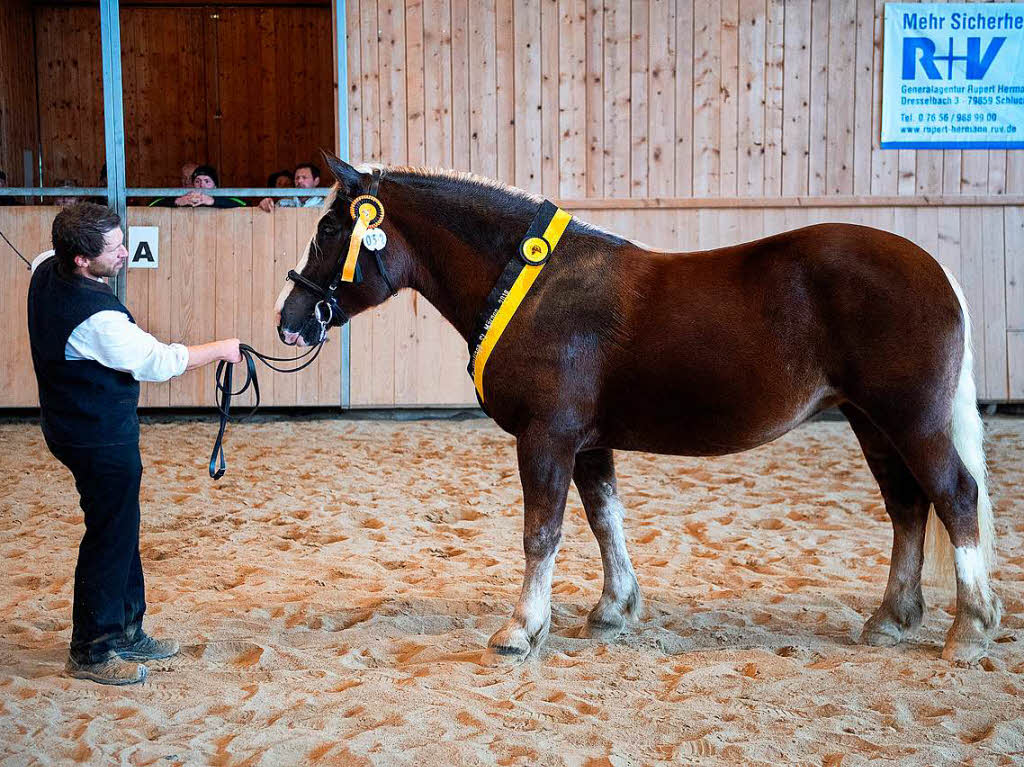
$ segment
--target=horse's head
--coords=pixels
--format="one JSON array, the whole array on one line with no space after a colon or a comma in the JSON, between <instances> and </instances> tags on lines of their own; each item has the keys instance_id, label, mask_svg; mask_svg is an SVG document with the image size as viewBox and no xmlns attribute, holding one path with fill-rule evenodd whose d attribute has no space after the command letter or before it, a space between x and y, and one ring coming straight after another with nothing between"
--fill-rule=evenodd
<instances>
[{"instance_id":1,"label":"horse's head","mask_svg":"<svg viewBox=\"0 0 1024 767\"><path fill-rule=\"evenodd\" d=\"M396 268L396 254L403 249L403 241L391 222L385 221L387 200L379 197L380 171L363 172L328 154L326 160L337 181L326 200L315 230L300 261L288 277L276 303L278 332L285 344L314 345L322 341L329 326L339 326L358 313L383 302L403 285L395 281L402 276Z\"/></svg>"}]
</instances>

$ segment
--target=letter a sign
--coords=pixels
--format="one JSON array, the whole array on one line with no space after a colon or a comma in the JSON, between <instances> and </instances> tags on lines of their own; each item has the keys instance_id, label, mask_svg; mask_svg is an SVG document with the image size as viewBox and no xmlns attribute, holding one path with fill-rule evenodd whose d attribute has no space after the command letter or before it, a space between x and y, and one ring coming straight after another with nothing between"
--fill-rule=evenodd
<instances>
[{"instance_id":1,"label":"letter a sign","mask_svg":"<svg viewBox=\"0 0 1024 767\"><path fill-rule=\"evenodd\" d=\"M129 268L158 268L158 262L159 228L152 226L129 226Z\"/></svg>"}]
</instances>

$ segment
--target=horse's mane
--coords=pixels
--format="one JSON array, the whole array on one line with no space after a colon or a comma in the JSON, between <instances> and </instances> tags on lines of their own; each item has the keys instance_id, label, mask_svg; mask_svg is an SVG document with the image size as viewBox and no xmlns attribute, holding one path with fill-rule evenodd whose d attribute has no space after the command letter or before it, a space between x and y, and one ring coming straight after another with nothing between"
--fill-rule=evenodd
<instances>
[{"instance_id":1,"label":"horse's mane","mask_svg":"<svg viewBox=\"0 0 1024 767\"><path fill-rule=\"evenodd\" d=\"M516 248L544 198L496 180L463 171L403 166L386 166L387 177L408 188L414 189L425 214L441 219L446 227L461 239L483 251L501 254L502 260ZM571 226L576 234L589 235L617 244L624 241L618 236L574 218Z\"/></svg>"}]
</instances>

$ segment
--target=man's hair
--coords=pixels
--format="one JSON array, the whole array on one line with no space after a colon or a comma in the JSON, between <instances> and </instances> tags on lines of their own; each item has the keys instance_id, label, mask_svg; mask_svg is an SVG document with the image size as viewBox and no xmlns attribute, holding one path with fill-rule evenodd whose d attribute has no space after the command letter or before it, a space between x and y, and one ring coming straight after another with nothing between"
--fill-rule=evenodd
<instances>
[{"instance_id":1,"label":"man's hair","mask_svg":"<svg viewBox=\"0 0 1024 767\"><path fill-rule=\"evenodd\" d=\"M7 177L6 173L2 170L0 170L0 181L6 182L7 181Z\"/></svg>"},{"instance_id":2,"label":"man's hair","mask_svg":"<svg viewBox=\"0 0 1024 767\"><path fill-rule=\"evenodd\" d=\"M57 214L52 224L52 243L59 263L63 271L69 275L77 268L74 259L77 254L92 259L100 255L104 247L104 236L121 225L120 216L112 209L106 206L88 202L81 202L66 207Z\"/></svg>"},{"instance_id":3,"label":"man's hair","mask_svg":"<svg viewBox=\"0 0 1024 767\"><path fill-rule=\"evenodd\" d=\"M312 163L302 163L296 166L295 170L296 174L300 169L304 168L308 168L312 174L313 178L320 178L321 175L319 167Z\"/></svg>"},{"instance_id":4,"label":"man's hair","mask_svg":"<svg viewBox=\"0 0 1024 767\"><path fill-rule=\"evenodd\" d=\"M193 183L197 177L202 175L210 177L213 181L215 185L219 186L219 182L216 170L212 165L200 165L192 172L191 177Z\"/></svg>"}]
</instances>

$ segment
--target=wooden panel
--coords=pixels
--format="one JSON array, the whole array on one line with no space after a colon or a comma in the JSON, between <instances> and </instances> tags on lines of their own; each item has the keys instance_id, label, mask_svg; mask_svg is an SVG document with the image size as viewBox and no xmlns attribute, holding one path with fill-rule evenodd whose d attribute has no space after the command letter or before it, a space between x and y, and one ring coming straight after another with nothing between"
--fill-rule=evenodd
<instances>
[{"instance_id":1,"label":"wooden panel","mask_svg":"<svg viewBox=\"0 0 1024 767\"><path fill-rule=\"evenodd\" d=\"M177 186L181 167L186 162L220 162L207 139L207 67L213 67L205 41L204 10L198 9L124 8L122 12L122 48L126 154L126 175L129 186ZM262 82L275 80L275 69L261 66L260 54L273 39L273 31L261 26L240 53L250 70L248 77L256 76ZM278 128L275 124L267 127L266 136L248 136L246 143L257 153L266 148L270 135ZM257 110L267 97L268 89L248 89L242 89ZM257 183L264 184L268 169ZM169 87L174 89L174 96L168 97ZM162 34L154 35L153 29L160 29Z\"/></svg>"},{"instance_id":2,"label":"wooden panel","mask_svg":"<svg viewBox=\"0 0 1024 767\"><path fill-rule=\"evenodd\" d=\"M872 75L874 60L873 48L874 4L873 0L857 0L856 9L856 43L854 85L854 99L855 103L853 149L853 189L856 194L871 194L871 167L873 80Z\"/></svg>"},{"instance_id":3,"label":"wooden panel","mask_svg":"<svg viewBox=\"0 0 1024 767\"><path fill-rule=\"evenodd\" d=\"M675 194L680 197L693 195L694 183L693 173L695 149L694 138L694 106L695 102L694 81L694 21L693 0L677 0L676 6L677 10L675 30L678 43L676 47L676 82L674 90L676 99L675 116L676 132L675 145Z\"/></svg>"},{"instance_id":4,"label":"wooden panel","mask_svg":"<svg viewBox=\"0 0 1024 767\"><path fill-rule=\"evenodd\" d=\"M607 3L604 9L604 39L603 44L604 66L604 149L604 194L614 197L630 197L630 191L630 29L631 21L629 4L620 3Z\"/></svg>"},{"instance_id":5,"label":"wooden panel","mask_svg":"<svg viewBox=\"0 0 1024 767\"><path fill-rule=\"evenodd\" d=\"M739 50L738 27L738 0L720 0L721 17L720 36L720 45L721 57L720 61L719 108L720 136L719 163L719 195L724 196L733 196L737 194L738 115L738 66Z\"/></svg>"},{"instance_id":6,"label":"wooden panel","mask_svg":"<svg viewBox=\"0 0 1024 767\"><path fill-rule=\"evenodd\" d=\"M829 146L827 131L828 87L828 54L830 46L829 29L829 0L812 0L811 6L810 65L810 81L808 179L808 193L813 195L826 194L828 189L826 178L827 153Z\"/></svg>"},{"instance_id":7,"label":"wooden panel","mask_svg":"<svg viewBox=\"0 0 1024 767\"><path fill-rule=\"evenodd\" d=\"M766 100L765 63L766 46L764 0L741 0L739 10L739 87L738 98L739 140L737 193L744 196L759 196L764 193L765 169L765 104Z\"/></svg>"},{"instance_id":8,"label":"wooden panel","mask_svg":"<svg viewBox=\"0 0 1024 767\"><path fill-rule=\"evenodd\" d=\"M49 185L65 178L79 186L98 184L105 151L102 93L102 70L98 8L68 8L44 7L36 9L36 46L39 98L40 145L42 149L43 181Z\"/></svg>"},{"instance_id":9,"label":"wooden panel","mask_svg":"<svg viewBox=\"0 0 1024 767\"><path fill-rule=\"evenodd\" d=\"M453 153L451 167L460 170L469 170L471 162L470 154L470 73L468 31L468 6L466 0L451 0L451 47L452 149ZM382 72L388 71L382 56Z\"/></svg>"},{"instance_id":10,"label":"wooden panel","mask_svg":"<svg viewBox=\"0 0 1024 767\"><path fill-rule=\"evenodd\" d=\"M701 2L697 0L694 5L694 25L693 48L694 53L693 90L694 107L693 114L693 195L698 196L718 196L720 191L720 165L719 161L720 133L720 78L721 56L719 31L721 24L720 10L717 4Z\"/></svg>"},{"instance_id":11,"label":"wooden panel","mask_svg":"<svg viewBox=\"0 0 1024 767\"><path fill-rule=\"evenodd\" d=\"M768 14L766 25L766 55L764 84L765 96L764 194L769 196L782 194L782 160L784 151L783 136L784 106L784 65L785 47L784 42L786 9L784 0L767 0Z\"/></svg>"},{"instance_id":12,"label":"wooden panel","mask_svg":"<svg viewBox=\"0 0 1024 767\"><path fill-rule=\"evenodd\" d=\"M35 61L31 34L26 33L32 26L32 13L28 0L10 0L0 5L0 49L3 53L3 64L0 68L0 169L6 173L9 186L25 186L23 155L25 149L37 152L39 140L36 120L24 119L26 115L33 116L37 114Z\"/></svg>"},{"instance_id":13,"label":"wooden panel","mask_svg":"<svg viewBox=\"0 0 1024 767\"><path fill-rule=\"evenodd\" d=\"M497 178L507 183L515 183L515 92L513 82L514 33L512 0L495 0L496 70L496 110Z\"/></svg>"},{"instance_id":14,"label":"wooden panel","mask_svg":"<svg viewBox=\"0 0 1024 767\"><path fill-rule=\"evenodd\" d=\"M675 136L678 131L675 121L676 43L675 27L676 21L676 6L668 0L652 0L650 7L650 80L647 109L647 133L649 146L648 161L648 196L673 196L675 180L674 145Z\"/></svg>"},{"instance_id":15,"label":"wooden panel","mask_svg":"<svg viewBox=\"0 0 1024 767\"><path fill-rule=\"evenodd\" d=\"M649 125L650 105L648 95L650 44L650 9L648 0L634 0L630 6L630 88L628 101L630 117L629 195L633 197L646 197L648 193L649 159Z\"/></svg>"},{"instance_id":16,"label":"wooden panel","mask_svg":"<svg viewBox=\"0 0 1024 767\"><path fill-rule=\"evenodd\" d=\"M984 338L985 346L985 387L983 396L989 399L1000 400L1008 398L1008 384L1006 355L1007 327L1006 284L1003 211L999 208L990 207L981 209L983 247L982 251L983 299L985 310Z\"/></svg>"},{"instance_id":17,"label":"wooden panel","mask_svg":"<svg viewBox=\"0 0 1024 767\"><path fill-rule=\"evenodd\" d=\"M541 192L541 142L542 120L541 85L541 51L540 0L525 0L516 4L514 16L514 42L516 54L514 58L516 115L515 124L515 185L535 193Z\"/></svg>"},{"instance_id":18,"label":"wooden panel","mask_svg":"<svg viewBox=\"0 0 1024 767\"><path fill-rule=\"evenodd\" d=\"M604 42L603 28L604 18L604 5L602 0L587 0L586 39L586 126L587 132L586 179L587 197L597 197L604 196Z\"/></svg>"},{"instance_id":19,"label":"wooden panel","mask_svg":"<svg viewBox=\"0 0 1024 767\"><path fill-rule=\"evenodd\" d=\"M830 7L828 59L828 94L827 123L828 145L826 172L826 189L829 194L849 194L853 192L855 105L855 58L857 30L856 4L852 2L831 2Z\"/></svg>"},{"instance_id":20,"label":"wooden panel","mask_svg":"<svg viewBox=\"0 0 1024 767\"><path fill-rule=\"evenodd\" d=\"M810 49L811 15L810 0L796 0L786 6L785 43L785 65L782 182L782 195L806 194L808 189L808 172L810 113Z\"/></svg>"},{"instance_id":21,"label":"wooden panel","mask_svg":"<svg viewBox=\"0 0 1024 767\"><path fill-rule=\"evenodd\" d=\"M469 43L469 60L474 63L469 67L470 111L470 170L486 177L493 178L497 177L497 102L495 56L495 0L486 0L477 4L469 17L470 32ZM583 153L581 148L578 154L573 153L577 160L582 161ZM583 98L578 98L579 109L583 110ZM576 71L582 71L582 65Z\"/></svg>"}]
</instances>

